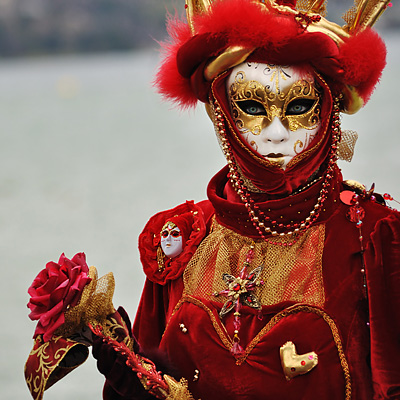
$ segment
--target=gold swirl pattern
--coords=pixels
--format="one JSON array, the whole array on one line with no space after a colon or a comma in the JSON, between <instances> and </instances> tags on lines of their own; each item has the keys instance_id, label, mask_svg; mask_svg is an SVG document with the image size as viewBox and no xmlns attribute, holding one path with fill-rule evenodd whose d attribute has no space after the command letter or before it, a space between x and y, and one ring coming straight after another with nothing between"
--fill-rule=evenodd
<instances>
[{"instance_id":1,"label":"gold swirl pattern","mask_svg":"<svg viewBox=\"0 0 400 400\"><path fill-rule=\"evenodd\" d=\"M277 82L272 90L270 86L265 86L257 81L247 81L245 71L239 71L236 75L234 81L229 89L229 95L232 114L235 124L241 134L250 133L254 135L260 135L262 130L268 126L272 121L276 117L280 118L283 124L291 131L295 131L301 128L309 130L315 129L320 121L320 116L321 108L320 103L321 93L314 82L303 79L296 82L286 91L281 91ZM300 99L314 100L314 104L306 113L298 115L287 114L287 110L290 103ZM241 107L241 102L249 100L256 101L265 109L265 115L250 115L243 111ZM275 79L283 74L283 69L280 73L276 72L272 74L272 78Z\"/></svg>"}]
</instances>

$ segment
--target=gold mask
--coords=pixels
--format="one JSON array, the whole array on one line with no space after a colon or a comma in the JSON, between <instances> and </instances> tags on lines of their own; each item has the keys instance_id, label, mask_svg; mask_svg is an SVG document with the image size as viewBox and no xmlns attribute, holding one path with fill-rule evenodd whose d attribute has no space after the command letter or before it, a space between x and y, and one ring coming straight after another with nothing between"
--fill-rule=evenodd
<instances>
[{"instance_id":1,"label":"gold mask","mask_svg":"<svg viewBox=\"0 0 400 400\"><path fill-rule=\"evenodd\" d=\"M227 86L232 116L238 130L242 135L244 140L259 154L281 168L285 168L287 164L293 157L306 149L313 139L320 126L321 94L310 73L301 73L290 67L253 63L246 62L234 68Z\"/></svg>"},{"instance_id":2,"label":"gold mask","mask_svg":"<svg viewBox=\"0 0 400 400\"><path fill-rule=\"evenodd\" d=\"M262 129L270 124L275 116L280 118L283 124L291 131L295 131L300 128L311 130L315 128L320 121L320 109L319 104L320 94L314 83L306 80L302 80L295 82L286 92L276 93L263 86L260 82L254 81L241 81L243 76L240 72L236 77L236 83L232 84L229 92L233 116L237 126L246 126L255 135L259 135Z\"/></svg>"}]
</instances>

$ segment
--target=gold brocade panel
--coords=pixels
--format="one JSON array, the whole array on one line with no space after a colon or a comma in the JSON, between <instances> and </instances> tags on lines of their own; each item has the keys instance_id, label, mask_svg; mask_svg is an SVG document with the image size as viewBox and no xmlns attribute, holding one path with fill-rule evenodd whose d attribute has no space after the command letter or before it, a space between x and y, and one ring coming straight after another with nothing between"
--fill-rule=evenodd
<instances>
[{"instance_id":1,"label":"gold brocade panel","mask_svg":"<svg viewBox=\"0 0 400 400\"><path fill-rule=\"evenodd\" d=\"M235 276L239 275L252 244L254 245L254 257L248 270L248 272L263 264L263 270L260 278L265 282L253 292L262 304L266 306L286 301L293 301L318 306L323 306L325 299L322 270L322 258L325 235L325 225L321 224L311 227L291 246L283 246L263 241L254 241L218 224L215 220L210 234L203 241L190 261L183 275L185 291L186 294L210 300L216 300L213 294L227 288L221 276L225 273ZM288 240L285 238L274 238L275 242Z\"/></svg>"}]
</instances>

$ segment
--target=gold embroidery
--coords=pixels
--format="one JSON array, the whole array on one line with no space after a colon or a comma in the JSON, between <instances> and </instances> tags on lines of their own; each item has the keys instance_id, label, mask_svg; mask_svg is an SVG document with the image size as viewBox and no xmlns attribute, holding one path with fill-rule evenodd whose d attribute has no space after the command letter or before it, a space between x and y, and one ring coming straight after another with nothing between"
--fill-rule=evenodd
<instances>
[{"instance_id":1,"label":"gold embroidery","mask_svg":"<svg viewBox=\"0 0 400 400\"><path fill-rule=\"evenodd\" d=\"M169 389L169 393L167 397L166 396L166 400L194 400L194 398L190 392L188 388L188 383L186 379L182 378L181 378L179 382L167 375L164 375L164 379L165 381L168 385Z\"/></svg>"},{"instance_id":2,"label":"gold embroidery","mask_svg":"<svg viewBox=\"0 0 400 400\"><path fill-rule=\"evenodd\" d=\"M133 346L134 342L132 338L130 337L128 329L125 322L122 318L121 321L121 325L116 318L110 317L103 322L102 326L104 335L118 341L121 336L124 336L123 341L127 347L131 350L133 350Z\"/></svg>"},{"instance_id":3,"label":"gold embroidery","mask_svg":"<svg viewBox=\"0 0 400 400\"><path fill-rule=\"evenodd\" d=\"M44 391L49 387L48 383L50 376L64 358L74 346L83 346L79 343L66 339L68 346L58 349L53 355L48 352L52 343L56 344L62 337L61 336L53 337L51 341L45 342L42 341L41 336L37 336L34 342L34 346L29 355L27 363L25 365L25 377L28 388L34 400L42 400ZM31 357L33 357L37 360L36 369L28 376L26 376L27 370L27 365Z\"/></svg>"},{"instance_id":4,"label":"gold embroidery","mask_svg":"<svg viewBox=\"0 0 400 400\"><path fill-rule=\"evenodd\" d=\"M255 289L254 294L260 301L262 305L273 305L285 301L292 301L298 303L305 303L318 306L323 306L325 299L322 271L322 258L325 233L325 225L321 224L312 227L305 232L293 246L277 246L261 240L255 242L253 265L265 265L260 277L265 284ZM248 248L253 243L253 239L241 235L220 225L214 220L212 232L203 241L190 261L183 275L185 294L214 301L213 293L221 292L225 287L221 276L225 273L235 276L239 275L242 266L246 258ZM290 239L278 236L277 241L284 241Z\"/></svg>"}]
</instances>

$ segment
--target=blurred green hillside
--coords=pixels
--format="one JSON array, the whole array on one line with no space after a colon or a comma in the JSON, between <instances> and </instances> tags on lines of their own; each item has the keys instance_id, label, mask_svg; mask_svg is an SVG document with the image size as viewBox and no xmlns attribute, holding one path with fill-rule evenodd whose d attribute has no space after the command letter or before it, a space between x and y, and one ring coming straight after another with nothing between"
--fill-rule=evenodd
<instances>
[{"instance_id":1,"label":"blurred green hillside","mask_svg":"<svg viewBox=\"0 0 400 400\"><path fill-rule=\"evenodd\" d=\"M151 46L157 46L155 40L162 40L165 35L165 15L167 10L174 14L176 8L179 14L184 14L184 0L0 0L0 56L11 56L102 51L135 49ZM352 5L352 0L330 0L328 7L330 19L341 24L340 15ZM378 24L383 27L400 27L400 7L393 6L384 16Z\"/></svg>"}]
</instances>

